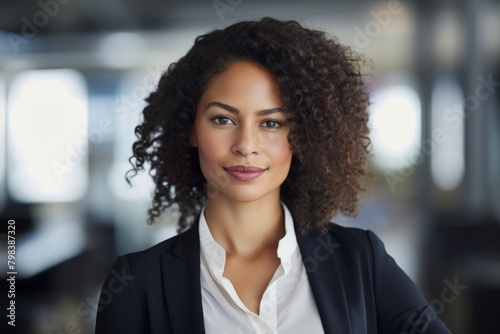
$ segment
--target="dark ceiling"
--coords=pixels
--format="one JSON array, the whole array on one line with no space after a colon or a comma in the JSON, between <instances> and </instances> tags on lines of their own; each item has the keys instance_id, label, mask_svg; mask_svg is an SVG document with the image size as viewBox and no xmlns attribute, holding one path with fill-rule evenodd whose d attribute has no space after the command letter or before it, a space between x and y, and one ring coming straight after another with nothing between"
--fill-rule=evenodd
<instances>
[{"instance_id":1,"label":"dark ceiling","mask_svg":"<svg viewBox=\"0 0 500 334\"><path fill-rule=\"evenodd\" d=\"M98 63L94 58L101 48L103 38L114 33L132 32L144 41L143 49L147 51L149 57L155 57L154 51L163 54L169 50L187 48L183 40L192 40L196 34L224 26L243 19L254 19L267 15L284 19L296 19L310 26L329 31L347 44L356 46L357 28L366 28L368 23L374 21L373 11L387 10L391 0L192 0L0 0L0 70L23 68L27 66L72 66L76 63L91 66ZM476 40L485 45L493 57L498 57L500 50L497 34L500 24L500 0L400 0L403 6L412 10L394 17L386 31L376 36L366 49L360 48L378 63L378 68L404 68L410 64L415 44L414 34L418 34L428 50L434 47L444 50L445 60L460 58L456 55L468 47L457 47ZM457 19L445 21L451 15L440 15L443 8L453 8ZM132 46L128 44L115 52L117 58L123 56L122 50ZM446 36L438 43L432 44L435 36ZM474 38L467 39L467 34L476 34ZM175 30L175 36L167 35ZM115 45L107 41L105 45Z\"/></svg>"},{"instance_id":2,"label":"dark ceiling","mask_svg":"<svg viewBox=\"0 0 500 334\"><path fill-rule=\"evenodd\" d=\"M118 30L148 30L162 28L175 23L174 12L194 1L158 1L148 0L142 1L120 0L108 0L104 1L90 0L44 0L40 1L12 0L2 0L0 7L0 29L10 32L20 33L27 20L38 25L42 34L65 33L87 33ZM44 12L50 15L49 22L43 26L44 15L39 12ZM204 3L197 1L201 5L210 5L209 1Z\"/></svg>"},{"instance_id":3,"label":"dark ceiling","mask_svg":"<svg viewBox=\"0 0 500 334\"><path fill-rule=\"evenodd\" d=\"M276 0L272 1L258 0L153 0L108 0L104 1L94 0L0 0L0 30L20 34L27 21L38 26L40 34L75 33L94 33L98 32L127 30L142 31L155 30L187 24L204 24L223 21L221 14L234 17L242 17L250 15L254 12L262 12L262 8L273 8L273 13L279 13L285 16L289 14L304 11L321 13L325 6L335 5L338 9L347 6L351 7L366 4L368 1L324 0L312 0L308 1L292 0ZM219 13L217 13L216 6L218 6Z\"/></svg>"}]
</instances>

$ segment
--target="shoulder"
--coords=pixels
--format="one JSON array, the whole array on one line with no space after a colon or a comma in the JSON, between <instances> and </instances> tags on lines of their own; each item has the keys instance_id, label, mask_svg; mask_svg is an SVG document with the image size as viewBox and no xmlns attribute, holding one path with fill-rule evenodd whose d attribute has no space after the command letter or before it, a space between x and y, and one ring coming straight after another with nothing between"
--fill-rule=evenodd
<instances>
[{"instance_id":1,"label":"shoulder","mask_svg":"<svg viewBox=\"0 0 500 334\"><path fill-rule=\"evenodd\" d=\"M369 230L351 227L347 227L332 223L329 227L327 234L317 235L310 234L308 235L297 235L298 241L305 264L309 264L314 267L315 263L319 265L330 263L329 259L334 260L342 267L350 268L349 270L356 268L370 272L372 271L376 263L384 259L388 256L383 243L375 233Z\"/></svg>"},{"instance_id":2,"label":"shoulder","mask_svg":"<svg viewBox=\"0 0 500 334\"><path fill-rule=\"evenodd\" d=\"M339 254L348 254L360 258L364 258L369 263L380 261L385 259L388 255L386 252L384 244L380 238L372 231L351 227L347 227L336 224L332 224L329 233L339 244Z\"/></svg>"},{"instance_id":3,"label":"shoulder","mask_svg":"<svg viewBox=\"0 0 500 334\"><path fill-rule=\"evenodd\" d=\"M350 227L342 225L337 224L332 222L329 226L328 234L329 234L338 238L365 243L368 241L369 235L376 235L372 231L355 227Z\"/></svg>"},{"instance_id":4,"label":"shoulder","mask_svg":"<svg viewBox=\"0 0 500 334\"><path fill-rule=\"evenodd\" d=\"M382 248L385 250L383 243L379 237L372 231L359 228L342 226L334 223L332 223L328 234L335 238L340 243L344 243L344 245L355 250L371 252L379 250Z\"/></svg>"},{"instance_id":5,"label":"shoulder","mask_svg":"<svg viewBox=\"0 0 500 334\"><path fill-rule=\"evenodd\" d=\"M176 235L172 237L150 247L146 249L139 251L129 253L122 255L131 261L138 260L145 260L152 259L157 257L164 252L168 252L173 249L174 246L179 238L180 235Z\"/></svg>"},{"instance_id":6,"label":"shoulder","mask_svg":"<svg viewBox=\"0 0 500 334\"><path fill-rule=\"evenodd\" d=\"M309 247L316 245L324 245L326 243L335 250L339 252L346 251L360 253L371 253L384 247L383 243L377 235L372 231L359 228L342 226L335 223L331 223L328 228L328 232L321 235L316 234L300 235L298 237L299 241Z\"/></svg>"},{"instance_id":7,"label":"shoulder","mask_svg":"<svg viewBox=\"0 0 500 334\"><path fill-rule=\"evenodd\" d=\"M169 255L187 260L191 260L196 261L197 257L199 260L199 239L197 229L192 227L192 228L185 232L172 237L144 250L123 255L121 258L126 261L131 271L140 272L150 272L160 270L160 266L163 256Z\"/></svg>"}]
</instances>

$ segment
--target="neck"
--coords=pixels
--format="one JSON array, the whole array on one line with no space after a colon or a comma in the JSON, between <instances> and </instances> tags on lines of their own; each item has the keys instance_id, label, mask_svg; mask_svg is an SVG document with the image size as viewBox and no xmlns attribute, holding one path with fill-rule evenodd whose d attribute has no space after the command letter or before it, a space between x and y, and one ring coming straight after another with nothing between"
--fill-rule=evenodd
<instances>
[{"instance_id":1,"label":"neck","mask_svg":"<svg viewBox=\"0 0 500 334\"><path fill-rule=\"evenodd\" d=\"M246 202L229 202L225 199L221 197L212 199L208 202L205 211L205 217L213 237L226 251L229 255L233 254L237 254L245 256L250 256L270 247L277 248L279 240L285 235L284 216L279 198L270 202L268 197L266 201Z\"/></svg>"}]
</instances>

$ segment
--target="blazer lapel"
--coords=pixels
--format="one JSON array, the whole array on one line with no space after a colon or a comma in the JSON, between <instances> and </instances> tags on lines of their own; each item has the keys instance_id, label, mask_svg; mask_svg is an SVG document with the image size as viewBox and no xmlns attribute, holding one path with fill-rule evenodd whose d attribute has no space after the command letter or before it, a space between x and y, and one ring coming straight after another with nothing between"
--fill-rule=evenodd
<instances>
[{"instance_id":1,"label":"blazer lapel","mask_svg":"<svg viewBox=\"0 0 500 334\"><path fill-rule=\"evenodd\" d=\"M179 235L176 243L171 251L163 253L161 257L162 265L162 275L164 284L163 291L166 300L167 310L173 333L205 333L201 294L200 275L200 253L198 223L196 222L189 230Z\"/></svg>"},{"instance_id":2,"label":"blazer lapel","mask_svg":"<svg viewBox=\"0 0 500 334\"><path fill-rule=\"evenodd\" d=\"M351 327L350 314L341 273L338 262L336 258L336 249L340 244L336 243L333 236L334 234L329 233L323 236L308 235L304 236L297 231L297 240L302 256L303 262L307 272L309 281L317 306L320 317L326 334L339 333L346 334L352 332Z\"/></svg>"}]
</instances>

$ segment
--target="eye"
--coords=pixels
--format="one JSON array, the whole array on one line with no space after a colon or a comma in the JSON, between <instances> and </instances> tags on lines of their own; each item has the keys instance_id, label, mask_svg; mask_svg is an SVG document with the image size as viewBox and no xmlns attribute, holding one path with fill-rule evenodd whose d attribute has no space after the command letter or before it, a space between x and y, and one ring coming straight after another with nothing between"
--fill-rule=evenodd
<instances>
[{"instance_id":1,"label":"eye","mask_svg":"<svg viewBox=\"0 0 500 334\"><path fill-rule=\"evenodd\" d=\"M271 128L280 128L282 125L282 123L278 121L274 120L267 120L262 123L262 124L264 127Z\"/></svg>"},{"instance_id":2,"label":"eye","mask_svg":"<svg viewBox=\"0 0 500 334\"><path fill-rule=\"evenodd\" d=\"M234 124L234 123L229 117L223 116L218 116L213 118L212 117L212 121L216 124L221 125Z\"/></svg>"}]
</instances>

